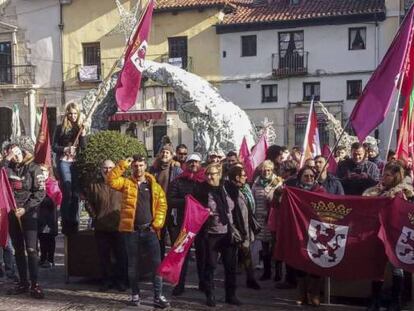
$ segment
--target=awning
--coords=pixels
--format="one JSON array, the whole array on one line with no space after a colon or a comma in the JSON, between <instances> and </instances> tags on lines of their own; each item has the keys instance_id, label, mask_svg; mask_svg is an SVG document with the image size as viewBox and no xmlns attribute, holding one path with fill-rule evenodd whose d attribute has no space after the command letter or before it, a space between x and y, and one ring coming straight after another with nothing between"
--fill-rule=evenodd
<instances>
[{"instance_id":1,"label":"awning","mask_svg":"<svg viewBox=\"0 0 414 311\"><path fill-rule=\"evenodd\" d=\"M118 112L113 115L109 117L109 121L144 121L152 119L155 120L161 119L163 115L164 111L162 110L138 110L140 111L135 110L137 111L119 112Z\"/></svg>"}]
</instances>

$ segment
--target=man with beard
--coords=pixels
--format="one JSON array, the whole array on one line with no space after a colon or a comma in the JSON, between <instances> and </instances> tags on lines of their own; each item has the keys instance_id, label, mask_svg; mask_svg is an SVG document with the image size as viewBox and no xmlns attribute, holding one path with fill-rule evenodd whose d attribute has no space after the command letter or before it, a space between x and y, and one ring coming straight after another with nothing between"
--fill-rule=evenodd
<instances>
[{"instance_id":1,"label":"man with beard","mask_svg":"<svg viewBox=\"0 0 414 311\"><path fill-rule=\"evenodd\" d=\"M33 162L33 156L27 151L22 149L15 144L10 144L6 149L7 154L4 161L4 166L7 172L11 187L16 201L17 207L15 210L9 213L9 231L13 246L15 250L15 257L19 275L19 283L12 289L7 292L11 295L23 294L30 291L30 295L36 299L40 299L44 298L44 293L37 282L38 274L38 262L39 260L37 251L38 223L37 218L39 206L45 196L45 179L41 169L38 165ZM27 274L27 268L29 271L30 283L29 285Z\"/></svg>"},{"instance_id":2,"label":"man with beard","mask_svg":"<svg viewBox=\"0 0 414 311\"><path fill-rule=\"evenodd\" d=\"M179 162L173 161L173 149L170 143L162 146L158 156L149 170L150 173L155 176L156 180L161 186L165 193L168 193L168 188L170 184L176 177L182 173ZM178 235L180 228L177 222L177 210L175 207L174 209L169 207L167 213L166 219L165 228L162 229L161 234L160 244L161 250L161 259L163 259L165 254L165 238L167 228L172 243L175 241L171 238Z\"/></svg>"},{"instance_id":3,"label":"man with beard","mask_svg":"<svg viewBox=\"0 0 414 311\"><path fill-rule=\"evenodd\" d=\"M366 151L362 144L358 143L352 143L351 150L351 158L340 162L337 169L337 177L340 179L344 189L345 194L350 195L361 195L366 189L375 185L379 179L379 171L377 165L371 162L366 159Z\"/></svg>"},{"instance_id":4,"label":"man with beard","mask_svg":"<svg viewBox=\"0 0 414 311\"><path fill-rule=\"evenodd\" d=\"M184 219L185 205L185 196L189 194L193 194L198 186L205 180L204 171L201 167L201 156L197 153L188 155L184 172L180 175L170 184L167 196L169 207L177 210L177 216L178 228L181 228ZM197 261L197 267L199 274L200 287L203 288L203 279L202 275L204 266L203 261L204 256L203 253L203 247L202 240L197 235L195 240ZM175 297L181 295L185 289L185 280L189 255L187 256L182 269L179 283L174 289L172 293ZM172 243L177 239L179 231L177 231L175 236L171 236Z\"/></svg>"},{"instance_id":5,"label":"man with beard","mask_svg":"<svg viewBox=\"0 0 414 311\"><path fill-rule=\"evenodd\" d=\"M140 276L140 267L144 264L139 261L142 253L148 254L147 258L151 261L150 263L153 276L154 306L160 308L166 308L171 306L162 293L162 278L155 273L160 263L160 245L158 239L161 229L163 228L166 216L167 204L164 191L151 174L146 173L147 165L146 158L139 155L135 155L125 160L121 160L107 175L107 182L110 187L118 191L122 192L122 204L120 214L120 219L119 230L122 234L124 238L126 246L128 259L128 275L132 293L130 304L136 306L140 305L140 289L138 284ZM131 166L132 168L132 176L128 178L123 177L123 173Z\"/></svg>"},{"instance_id":6,"label":"man with beard","mask_svg":"<svg viewBox=\"0 0 414 311\"><path fill-rule=\"evenodd\" d=\"M315 165L314 167L319 176L318 183L323 186L324 189L329 193L339 195L344 195L344 191L341 183L338 178L329 173L328 174L329 163L327 163L326 159L323 155L319 155L315 157L314 161Z\"/></svg>"}]
</instances>

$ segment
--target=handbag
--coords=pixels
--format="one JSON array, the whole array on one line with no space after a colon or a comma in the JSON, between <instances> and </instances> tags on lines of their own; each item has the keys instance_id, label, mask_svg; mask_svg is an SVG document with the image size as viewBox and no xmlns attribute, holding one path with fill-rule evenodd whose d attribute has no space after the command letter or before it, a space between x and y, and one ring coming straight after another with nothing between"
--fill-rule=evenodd
<instances>
[{"instance_id":1,"label":"handbag","mask_svg":"<svg viewBox=\"0 0 414 311\"><path fill-rule=\"evenodd\" d=\"M260 233L263 228L261 224L260 224L255 216L256 215L251 214L249 218L249 224L250 228L252 231L254 235L256 235Z\"/></svg>"}]
</instances>

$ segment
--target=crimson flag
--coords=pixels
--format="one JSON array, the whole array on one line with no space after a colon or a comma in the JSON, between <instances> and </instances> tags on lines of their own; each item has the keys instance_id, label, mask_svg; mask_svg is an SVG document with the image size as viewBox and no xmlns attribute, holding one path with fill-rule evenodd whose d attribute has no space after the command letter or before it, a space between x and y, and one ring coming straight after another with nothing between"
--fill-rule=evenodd
<instances>
[{"instance_id":1,"label":"crimson flag","mask_svg":"<svg viewBox=\"0 0 414 311\"><path fill-rule=\"evenodd\" d=\"M313 98L310 105L310 109L305 133L305 137L303 145L303 153L301 159L300 167L302 167L307 159L312 158L316 156L321 154L320 142L319 135L317 116L314 107L314 103Z\"/></svg>"},{"instance_id":2,"label":"crimson flag","mask_svg":"<svg viewBox=\"0 0 414 311\"><path fill-rule=\"evenodd\" d=\"M191 195L187 195L186 198L185 211L183 224L179 235L173 246L158 268L157 273L163 278L172 284L176 285L179 281L181 270L186 256L197 234L209 216L209 210L205 208L196 200Z\"/></svg>"},{"instance_id":3,"label":"crimson flag","mask_svg":"<svg viewBox=\"0 0 414 311\"><path fill-rule=\"evenodd\" d=\"M328 160L329 158L328 165L328 172L332 174L336 175L337 168L338 164L335 159L334 155L331 156L332 151L331 150L329 146L330 145L324 144L322 150L322 155Z\"/></svg>"},{"instance_id":4,"label":"crimson flag","mask_svg":"<svg viewBox=\"0 0 414 311\"><path fill-rule=\"evenodd\" d=\"M352 280L365 279L378 279L383 278L384 271L387 260L382 243L377 236L380 226L378 214L380 209L390 204L391 200L387 198L378 198L354 196L343 196L315 193L294 188L286 187L282 199L276 235L278 237L274 254L276 258L285 262L295 268L316 275Z\"/></svg>"},{"instance_id":5,"label":"crimson flag","mask_svg":"<svg viewBox=\"0 0 414 311\"><path fill-rule=\"evenodd\" d=\"M380 215L380 219L381 227L378 235L384 245L387 256L392 265L396 267L401 268L412 273L414 272L414 204L408 202L400 198L396 197L393 202L393 205L381 210Z\"/></svg>"},{"instance_id":6,"label":"crimson flag","mask_svg":"<svg viewBox=\"0 0 414 311\"><path fill-rule=\"evenodd\" d=\"M49 132L48 128L47 107L46 100L44 100L43 108L42 112L41 123L38 134L34 152L34 161L39 164L45 164L50 167L52 166L51 153L51 146Z\"/></svg>"},{"instance_id":7,"label":"crimson flag","mask_svg":"<svg viewBox=\"0 0 414 311\"><path fill-rule=\"evenodd\" d=\"M129 43L124 59L124 65L122 70L119 75L115 89L116 101L119 108L123 111L129 110L135 103L140 88L142 72L144 69L144 63L146 54L148 47L148 42L147 42L150 30L153 10L154 6L154 1L150 0L145 11L144 15L134 33L132 39L129 40L128 45Z\"/></svg>"},{"instance_id":8,"label":"crimson flag","mask_svg":"<svg viewBox=\"0 0 414 311\"><path fill-rule=\"evenodd\" d=\"M16 208L16 204L13 192L9 183L9 182L6 170L4 168L0 168L0 246L5 247L7 243L8 233L8 214L11 210Z\"/></svg>"},{"instance_id":9,"label":"crimson flag","mask_svg":"<svg viewBox=\"0 0 414 311\"><path fill-rule=\"evenodd\" d=\"M246 138L245 136L242 141L242 143L240 147L239 154L239 159L242 163L243 162L250 156L250 150L249 150Z\"/></svg>"}]
</instances>

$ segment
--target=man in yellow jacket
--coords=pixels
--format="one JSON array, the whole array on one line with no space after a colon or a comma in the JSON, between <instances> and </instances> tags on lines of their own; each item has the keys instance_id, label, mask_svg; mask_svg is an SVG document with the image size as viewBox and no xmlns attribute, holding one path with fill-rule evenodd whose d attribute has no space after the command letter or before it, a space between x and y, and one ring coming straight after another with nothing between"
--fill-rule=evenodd
<instances>
[{"instance_id":1,"label":"man in yellow jacket","mask_svg":"<svg viewBox=\"0 0 414 311\"><path fill-rule=\"evenodd\" d=\"M120 215L119 231L123 234L126 244L128 259L128 275L132 293L131 305L140 305L139 286L139 268L143 265L139 263L141 253L146 253L151 261L151 266L153 271L154 301L154 306L160 308L167 308L170 304L162 294L162 278L156 274L156 270L160 263L160 247L158 239L159 233L165 222L167 207L167 203L165 194L163 190L152 175L146 172L147 166L147 162L146 158L139 155L134 155L133 157L119 162L112 171L108 173L107 182L110 187L123 193ZM123 174L131 165L132 171L132 176L124 178Z\"/></svg>"}]
</instances>

